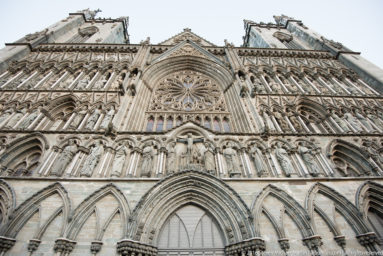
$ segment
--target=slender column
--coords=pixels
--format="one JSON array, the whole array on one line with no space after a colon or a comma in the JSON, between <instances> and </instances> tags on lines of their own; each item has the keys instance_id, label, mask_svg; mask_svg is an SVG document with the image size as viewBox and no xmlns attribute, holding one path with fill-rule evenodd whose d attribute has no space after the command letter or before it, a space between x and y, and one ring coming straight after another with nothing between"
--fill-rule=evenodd
<instances>
[{"instance_id":1,"label":"slender column","mask_svg":"<svg viewBox=\"0 0 383 256\"><path fill-rule=\"evenodd\" d=\"M2 127L7 123L8 123L9 120L14 116L16 112L12 112L9 117L7 117L1 124L0 122L0 127Z\"/></svg>"},{"instance_id":2,"label":"slender column","mask_svg":"<svg viewBox=\"0 0 383 256\"><path fill-rule=\"evenodd\" d=\"M43 127L49 124L50 123L50 119L46 116L45 115L37 126L36 129L37 130L45 128Z\"/></svg>"},{"instance_id":3,"label":"slender column","mask_svg":"<svg viewBox=\"0 0 383 256\"><path fill-rule=\"evenodd\" d=\"M272 153L269 153L270 158L272 163L272 166L275 168L271 168L274 173L276 177L282 176L281 175L283 172L280 167L278 161L277 161ZM276 170L273 170L274 169Z\"/></svg>"},{"instance_id":4,"label":"slender column","mask_svg":"<svg viewBox=\"0 0 383 256\"><path fill-rule=\"evenodd\" d=\"M96 79L98 79L99 75L99 71L97 71L93 78L91 80L86 87L86 89L91 88L91 85L92 87Z\"/></svg>"},{"instance_id":5,"label":"slender column","mask_svg":"<svg viewBox=\"0 0 383 256\"><path fill-rule=\"evenodd\" d=\"M15 124L15 128L17 129L17 128L30 113L28 112L26 113L25 113L23 117Z\"/></svg>"},{"instance_id":6,"label":"slender column","mask_svg":"<svg viewBox=\"0 0 383 256\"><path fill-rule=\"evenodd\" d=\"M63 130L67 129L70 124L76 115L78 113L74 112L72 114L63 127Z\"/></svg>"},{"instance_id":7,"label":"slender column","mask_svg":"<svg viewBox=\"0 0 383 256\"><path fill-rule=\"evenodd\" d=\"M270 116L270 117L274 124L274 125L279 132L283 132L278 123L273 115Z\"/></svg>"},{"instance_id":8,"label":"slender column","mask_svg":"<svg viewBox=\"0 0 383 256\"><path fill-rule=\"evenodd\" d=\"M101 123L105 115L105 113L101 113L100 116L99 116L97 121L93 129L94 130L98 130Z\"/></svg>"},{"instance_id":9,"label":"slender column","mask_svg":"<svg viewBox=\"0 0 383 256\"><path fill-rule=\"evenodd\" d=\"M327 167L323 162L320 156L320 150L318 150L314 156L318 163L320 164L321 168L324 172L326 176L332 176L332 173L328 171Z\"/></svg>"},{"instance_id":10,"label":"slender column","mask_svg":"<svg viewBox=\"0 0 383 256\"><path fill-rule=\"evenodd\" d=\"M71 162L67 170L66 174L70 176L72 175L72 172L76 164L77 163L81 153L82 153L81 151L80 153L76 153Z\"/></svg>"},{"instance_id":11,"label":"slender column","mask_svg":"<svg viewBox=\"0 0 383 256\"><path fill-rule=\"evenodd\" d=\"M3 72L0 76L0 79L9 74L11 73L8 71Z\"/></svg>"},{"instance_id":12,"label":"slender column","mask_svg":"<svg viewBox=\"0 0 383 256\"><path fill-rule=\"evenodd\" d=\"M243 157L243 161L244 169L247 171L248 177L252 177L253 175L253 174L250 167L251 167L250 162L248 158L248 156L246 152L246 148L242 148L240 149L241 153L242 157Z\"/></svg>"},{"instance_id":13,"label":"slender column","mask_svg":"<svg viewBox=\"0 0 383 256\"><path fill-rule=\"evenodd\" d=\"M345 81L351 86L358 90L362 95L366 95L366 93L357 86L351 81L347 78L345 78Z\"/></svg>"},{"instance_id":14,"label":"slender column","mask_svg":"<svg viewBox=\"0 0 383 256\"><path fill-rule=\"evenodd\" d=\"M38 174L41 174L45 168L48 163L50 163L51 158L52 158L55 153L54 151L51 151L49 154L48 158L45 160L43 164L40 168L38 172Z\"/></svg>"},{"instance_id":15,"label":"slender column","mask_svg":"<svg viewBox=\"0 0 383 256\"><path fill-rule=\"evenodd\" d=\"M45 176L47 176L50 169L57 158L58 157L61 150L59 151L60 150L56 147L55 149L54 147L54 155L52 161L50 161L46 167L46 168L43 174Z\"/></svg>"},{"instance_id":16,"label":"slender column","mask_svg":"<svg viewBox=\"0 0 383 256\"><path fill-rule=\"evenodd\" d=\"M321 151L319 154L318 154L320 158L321 158L323 163L326 165L327 169L331 176L335 175L334 174L334 172L330 165L323 155Z\"/></svg>"},{"instance_id":17,"label":"slender column","mask_svg":"<svg viewBox=\"0 0 383 256\"><path fill-rule=\"evenodd\" d=\"M302 78L310 85L312 86L315 91L319 94L321 93L319 89L313 84L315 83L313 83L306 77Z\"/></svg>"},{"instance_id":18,"label":"slender column","mask_svg":"<svg viewBox=\"0 0 383 256\"><path fill-rule=\"evenodd\" d=\"M7 86L7 85L11 83L15 80L19 78L20 76L24 74L23 70L22 72L21 70L20 72L16 74L13 78L10 79L0 87L3 88Z\"/></svg>"},{"instance_id":19,"label":"slender column","mask_svg":"<svg viewBox=\"0 0 383 256\"><path fill-rule=\"evenodd\" d=\"M64 74L54 83L53 84L50 88L52 89L52 88L56 87L56 85L60 83L68 74L67 70L65 73L64 71Z\"/></svg>"},{"instance_id":20,"label":"slender column","mask_svg":"<svg viewBox=\"0 0 383 256\"><path fill-rule=\"evenodd\" d=\"M357 80L369 89L374 93L377 95L380 95L380 93L379 93L372 88L362 80L360 79Z\"/></svg>"},{"instance_id":21,"label":"slender column","mask_svg":"<svg viewBox=\"0 0 383 256\"><path fill-rule=\"evenodd\" d=\"M78 128L79 130L83 129L84 126L90 114L89 112L88 112L83 119L83 120L80 124Z\"/></svg>"},{"instance_id":22,"label":"slender column","mask_svg":"<svg viewBox=\"0 0 383 256\"><path fill-rule=\"evenodd\" d=\"M305 130L309 133L311 133L310 129L308 128L302 119L301 116L297 115L297 119L298 119Z\"/></svg>"},{"instance_id":23,"label":"slender column","mask_svg":"<svg viewBox=\"0 0 383 256\"><path fill-rule=\"evenodd\" d=\"M301 157L298 153L294 153L295 157L298 161L298 162L301 167L302 168L298 168L304 172L300 174L304 177L305 177L309 175L309 173L306 166L303 161Z\"/></svg>"},{"instance_id":24,"label":"slender column","mask_svg":"<svg viewBox=\"0 0 383 256\"><path fill-rule=\"evenodd\" d=\"M349 124L348 120L344 120L354 133L358 133L358 132L353 126Z\"/></svg>"},{"instance_id":25,"label":"slender column","mask_svg":"<svg viewBox=\"0 0 383 256\"><path fill-rule=\"evenodd\" d=\"M68 87L68 89L73 89L72 86L73 88L75 84L76 85L79 80L84 75L84 71L82 71L73 81Z\"/></svg>"},{"instance_id":26,"label":"slender column","mask_svg":"<svg viewBox=\"0 0 383 256\"><path fill-rule=\"evenodd\" d=\"M38 71L36 71L25 80L20 84L16 87L19 88L26 84L28 82L38 74Z\"/></svg>"},{"instance_id":27,"label":"slender column","mask_svg":"<svg viewBox=\"0 0 383 256\"><path fill-rule=\"evenodd\" d=\"M27 128L27 129L31 129L38 123L40 119L43 115L43 113L39 113L39 114L36 118Z\"/></svg>"},{"instance_id":28,"label":"slender column","mask_svg":"<svg viewBox=\"0 0 383 256\"><path fill-rule=\"evenodd\" d=\"M336 92L322 79L319 75L318 80L320 80L320 82L328 88L332 93L336 94Z\"/></svg>"},{"instance_id":29,"label":"slender column","mask_svg":"<svg viewBox=\"0 0 383 256\"><path fill-rule=\"evenodd\" d=\"M101 164L99 168L98 175L102 177L103 176L107 176L103 172L105 169L105 164L108 158L111 154L110 152L111 148L106 148L105 152L107 153L103 154Z\"/></svg>"},{"instance_id":30,"label":"slender column","mask_svg":"<svg viewBox=\"0 0 383 256\"><path fill-rule=\"evenodd\" d=\"M47 81L53 73L53 71L51 71L37 83L36 84L33 88L34 89L38 88L41 84Z\"/></svg>"},{"instance_id":31,"label":"slender column","mask_svg":"<svg viewBox=\"0 0 383 256\"><path fill-rule=\"evenodd\" d=\"M158 161L158 163L156 171L156 175L157 177L162 175L163 173L163 165L164 157L166 153L166 151L167 151L165 147L161 147L159 151L161 152L158 155L157 163Z\"/></svg>"},{"instance_id":32,"label":"slender column","mask_svg":"<svg viewBox=\"0 0 383 256\"><path fill-rule=\"evenodd\" d=\"M339 85L337 86L340 86L347 94L351 95L351 94L338 80L332 77L331 80L337 84Z\"/></svg>"},{"instance_id":33,"label":"slender column","mask_svg":"<svg viewBox=\"0 0 383 256\"><path fill-rule=\"evenodd\" d=\"M295 128L290 121L290 119L286 116L284 116L284 118L287 122L290 128L293 132L297 132Z\"/></svg>"},{"instance_id":34,"label":"slender column","mask_svg":"<svg viewBox=\"0 0 383 256\"><path fill-rule=\"evenodd\" d=\"M105 84L103 88L101 89L107 89L112 81L113 81L116 75L115 71L114 73L113 71L112 73L108 80Z\"/></svg>"},{"instance_id":35,"label":"slender column","mask_svg":"<svg viewBox=\"0 0 383 256\"><path fill-rule=\"evenodd\" d=\"M285 92L285 93L289 93L290 92L285 86L282 81L281 81L277 75L276 74L275 78L280 85L283 89Z\"/></svg>"},{"instance_id":36,"label":"slender column","mask_svg":"<svg viewBox=\"0 0 383 256\"><path fill-rule=\"evenodd\" d=\"M291 76L288 78L292 79L290 80L293 81L293 82L302 93L305 93L305 91L295 79Z\"/></svg>"},{"instance_id":37,"label":"slender column","mask_svg":"<svg viewBox=\"0 0 383 256\"><path fill-rule=\"evenodd\" d=\"M135 164L137 161L138 156L140 149L138 148L134 148L132 154L128 168L127 174L125 175L129 176L133 176L134 168Z\"/></svg>"},{"instance_id":38,"label":"slender column","mask_svg":"<svg viewBox=\"0 0 383 256\"><path fill-rule=\"evenodd\" d=\"M342 132L345 132L338 124L333 118L334 117L329 116L329 119L338 130ZM332 128L331 125L327 125L331 128ZM336 131L335 132L336 134Z\"/></svg>"},{"instance_id":39,"label":"slender column","mask_svg":"<svg viewBox=\"0 0 383 256\"><path fill-rule=\"evenodd\" d=\"M269 86L267 82L262 74L260 74L260 77L268 91L271 92L273 92Z\"/></svg>"}]
</instances>

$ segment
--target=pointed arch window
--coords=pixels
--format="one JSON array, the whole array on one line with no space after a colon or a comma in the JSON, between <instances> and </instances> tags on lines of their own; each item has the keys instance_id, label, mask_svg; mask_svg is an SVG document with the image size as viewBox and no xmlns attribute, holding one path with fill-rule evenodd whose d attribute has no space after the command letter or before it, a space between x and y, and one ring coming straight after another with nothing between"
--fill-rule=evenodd
<instances>
[{"instance_id":1,"label":"pointed arch window","mask_svg":"<svg viewBox=\"0 0 383 256\"><path fill-rule=\"evenodd\" d=\"M173 128L173 118L174 117L170 116L167 118L166 125L166 129L169 130Z\"/></svg>"},{"instance_id":2,"label":"pointed arch window","mask_svg":"<svg viewBox=\"0 0 383 256\"><path fill-rule=\"evenodd\" d=\"M209 117L205 117L204 124L205 127L209 129L211 129L210 117L209 119Z\"/></svg>"},{"instance_id":3,"label":"pointed arch window","mask_svg":"<svg viewBox=\"0 0 383 256\"><path fill-rule=\"evenodd\" d=\"M153 131L154 119L153 115L152 117L151 115L148 119L146 130L146 131L150 132Z\"/></svg>"},{"instance_id":4,"label":"pointed arch window","mask_svg":"<svg viewBox=\"0 0 383 256\"><path fill-rule=\"evenodd\" d=\"M164 120L162 116L160 116L157 121L156 130L157 132L161 132L163 129Z\"/></svg>"},{"instance_id":5,"label":"pointed arch window","mask_svg":"<svg viewBox=\"0 0 383 256\"><path fill-rule=\"evenodd\" d=\"M213 123L214 131L219 131L220 133L221 129L220 124L220 119L217 117L215 117Z\"/></svg>"},{"instance_id":6,"label":"pointed arch window","mask_svg":"<svg viewBox=\"0 0 383 256\"><path fill-rule=\"evenodd\" d=\"M226 116L223 120L223 126L224 132L230 132L231 130L230 131L229 119L227 119Z\"/></svg>"}]
</instances>

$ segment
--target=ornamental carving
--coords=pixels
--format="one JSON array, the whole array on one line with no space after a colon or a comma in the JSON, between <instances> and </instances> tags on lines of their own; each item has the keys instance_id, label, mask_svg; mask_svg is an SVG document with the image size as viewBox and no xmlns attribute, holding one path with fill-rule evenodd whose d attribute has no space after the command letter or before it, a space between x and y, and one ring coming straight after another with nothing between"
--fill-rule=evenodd
<instances>
[{"instance_id":1,"label":"ornamental carving","mask_svg":"<svg viewBox=\"0 0 383 256\"><path fill-rule=\"evenodd\" d=\"M157 87L151 105L150 110L155 111L161 110L174 111L226 111L223 94L217 83L201 73L193 71L182 71L170 75L161 81Z\"/></svg>"}]
</instances>

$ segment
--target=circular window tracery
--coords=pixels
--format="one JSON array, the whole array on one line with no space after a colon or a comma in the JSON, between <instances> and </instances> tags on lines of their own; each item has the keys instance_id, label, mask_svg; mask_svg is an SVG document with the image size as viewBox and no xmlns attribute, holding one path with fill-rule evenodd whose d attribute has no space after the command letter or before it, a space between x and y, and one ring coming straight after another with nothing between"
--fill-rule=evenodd
<instances>
[{"instance_id":1,"label":"circular window tracery","mask_svg":"<svg viewBox=\"0 0 383 256\"><path fill-rule=\"evenodd\" d=\"M151 110L165 110L188 111L202 111L206 110L225 111L223 96L219 87L216 83L206 76L198 72L192 71L182 71L170 75L161 81L154 93Z\"/></svg>"}]
</instances>

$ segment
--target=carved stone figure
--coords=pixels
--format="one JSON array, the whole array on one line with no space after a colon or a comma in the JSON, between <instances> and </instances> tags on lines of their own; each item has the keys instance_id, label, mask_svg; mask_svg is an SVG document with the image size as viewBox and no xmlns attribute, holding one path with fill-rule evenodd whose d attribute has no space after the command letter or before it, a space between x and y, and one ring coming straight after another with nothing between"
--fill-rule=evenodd
<instances>
[{"instance_id":1,"label":"carved stone figure","mask_svg":"<svg viewBox=\"0 0 383 256\"><path fill-rule=\"evenodd\" d=\"M19 126L20 129L27 129L33 122L38 116L40 114L40 110L38 109L36 109L24 119Z\"/></svg>"},{"instance_id":2,"label":"carved stone figure","mask_svg":"<svg viewBox=\"0 0 383 256\"><path fill-rule=\"evenodd\" d=\"M308 146L307 148L303 142L299 142L297 151L301 156L309 172L312 176L318 176L320 173L320 168L314 158L315 152L314 154L313 149L309 149Z\"/></svg>"},{"instance_id":3,"label":"carved stone figure","mask_svg":"<svg viewBox=\"0 0 383 256\"><path fill-rule=\"evenodd\" d=\"M98 140L97 139L93 147L91 148L90 153L84 163L82 168L80 172L80 176L82 176L91 177L94 169L97 165L98 164L101 157L104 152L104 149L102 143Z\"/></svg>"},{"instance_id":4,"label":"carved stone figure","mask_svg":"<svg viewBox=\"0 0 383 256\"><path fill-rule=\"evenodd\" d=\"M102 76L99 80L94 83L93 89L103 89L104 86L107 81L105 77L106 76Z\"/></svg>"},{"instance_id":5,"label":"carved stone figure","mask_svg":"<svg viewBox=\"0 0 383 256\"><path fill-rule=\"evenodd\" d=\"M86 124L85 129L89 129L90 130L94 129L95 124L96 124L101 113L101 110L97 108L96 108L93 113L88 119Z\"/></svg>"},{"instance_id":6,"label":"carved stone figure","mask_svg":"<svg viewBox=\"0 0 383 256\"><path fill-rule=\"evenodd\" d=\"M88 75L86 76L78 82L76 89L81 90L82 90L86 89L90 81L90 77Z\"/></svg>"},{"instance_id":7,"label":"carved stone figure","mask_svg":"<svg viewBox=\"0 0 383 256\"><path fill-rule=\"evenodd\" d=\"M363 128L362 127L358 121L350 112L344 111L345 112L343 118L358 132L363 132Z\"/></svg>"},{"instance_id":8,"label":"carved stone figure","mask_svg":"<svg viewBox=\"0 0 383 256\"><path fill-rule=\"evenodd\" d=\"M334 120L344 132L349 132L351 131L346 122L342 119L336 114L335 110L331 110L331 116Z\"/></svg>"},{"instance_id":9,"label":"carved stone figure","mask_svg":"<svg viewBox=\"0 0 383 256\"><path fill-rule=\"evenodd\" d=\"M108 126L111 121L112 123L113 118L115 114L115 110L113 105L106 114L102 122L101 121L100 129L107 129Z\"/></svg>"},{"instance_id":10,"label":"carved stone figure","mask_svg":"<svg viewBox=\"0 0 383 256\"><path fill-rule=\"evenodd\" d=\"M4 112L0 117L0 126L13 112L14 111L10 108L4 111Z\"/></svg>"},{"instance_id":11,"label":"carved stone figure","mask_svg":"<svg viewBox=\"0 0 383 256\"><path fill-rule=\"evenodd\" d=\"M375 130L370 123L367 118L362 115L359 111L359 110L356 109L355 111L355 115L356 117L363 125L368 131L369 132L373 131Z\"/></svg>"},{"instance_id":12,"label":"carved stone figure","mask_svg":"<svg viewBox=\"0 0 383 256\"><path fill-rule=\"evenodd\" d=\"M126 155L128 154L128 150L125 144L121 143L120 143L115 150L115 154L113 163L112 168L111 176L113 176L120 177L122 173L122 169L125 161Z\"/></svg>"},{"instance_id":13,"label":"carved stone figure","mask_svg":"<svg viewBox=\"0 0 383 256\"><path fill-rule=\"evenodd\" d=\"M372 112L371 111L367 111L366 113L369 120L375 124L378 128L383 129L383 121L376 115Z\"/></svg>"},{"instance_id":14,"label":"carved stone figure","mask_svg":"<svg viewBox=\"0 0 383 256\"><path fill-rule=\"evenodd\" d=\"M153 144L151 143L149 143L145 145L142 152L141 169L140 176L143 177L145 176L150 178L152 170L153 166L153 161L155 153L154 151Z\"/></svg>"},{"instance_id":15,"label":"carved stone figure","mask_svg":"<svg viewBox=\"0 0 383 256\"><path fill-rule=\"evenodd\" d=\"M290 160L290 157L286 150L283 147L281 142L277 142L276 144L275 155L282 169L287 177L289 177L293 174L295 174L295 172L292 164Z\"/></svg>"},{"instance_id":16,"label":"carved stone figure","mask_svg":"<svg viewBox=\"0 0 383 256\"><path fill-rule=\"evenodd\" d=\"M290 129L288 125L280 112L276 111L274 111L273 114L276 119L278 122L283 132L289 131Z\"/></svg>"},{"instance_id":17,"label":"carved stone figure","mask_svg":"<svg viewBox=\"0 0 383 256\"><path fill-rule=\"evenodd\" d=\"M235 150L230 142L229 142L226 144L226 148L223 150L223 154L224 158L225 158L227 171L229 175L229 177L240 177L241 175L236 159L237 155L237 151Z\"/></svg>"},{"instance_id":18,"label":"carved stone figure","mask_svg":"<svg viewBox=\"0 0 383 256\"><path fill-rule=\"evenodd\" d=\"M204 161L205 169L208 173L213 174L215 174L215 164L214 151L210 144L208 143L203 144L205 145L206 149L204 153Z\"/></svg>"},{"instance_id":19,"label":"carved stone figure","mask_svg":"<svg viewBox=\"0 0 383 256\"><path fill-rule=\"evenodd\" d=\"M264 129L266 132L266 128L269 132L275 132L276 130L272 121L270 117L266 111L262 111L262 115L265 127L264 128Z\"/></svg>"},{"instance_id":20,"label":"carved stone figure","mask_svg":"<svg viewBox=\"0 0 383 256\"><path fill-rule=\"evenodd\" d=\"M168 175L172 174L176 172L177 165L177 161L175 147L176 144L173 142L174 143L170 143L169 147L167 149L167 160L166 171Z\"/></svg>"},{"instance_id":21,"label":"carved stone figure","mask_svg":"<svg viewBox=\"0 0 383 256\"><path fill-rule=\"evenodd\" d=\"M65 170L70 163L77 152L78 147L73 139L70 139L67 146L65 146L61 153L60 153L58 157L54 162L51 169L51 175L58 176L62 176Z\"/></svg>"},{"instance_id":22,"label":"carved stone figure","mask_svg":"<svg viewBox=\"0 0 383 256\"><path fill-rule=\"evenodd\" d=\"M250 149L250 153L254 161L255 168L258 175L258 176L263 177L267 175L267 168L262 158L262 154L263 155L261 151L257 146L253 146L251 150Z\"/></svg>"},{"instance_id":23,"label":"carved stone figure","mask_svg":"<svg viewBox=\"0 0 383 256\"><path fill-rule=\"evenodd\" d=\"M180 142L186 144L186 151L183 155L184 158L186 158L186 163L183 164L189 165L193 163L197 164L198 154L197 150L194 145L194 144L199 142L203 142L204 139L202 138L193 138L193 137L192 133L188 133L186 138L177 138L177 142Z\"/></svg>"},{"instance_id":24,"label":"carved stone figure","mask_svg":"<svg viewBox=\"0 0 383 256\"><path fill-rule=\"evenodd\" d=\"M16 111L16 112L9 120L5 127L8 128L15 128L16 124L18 123L25 114L26 113L26 109L24 107L24 109Z\"/></svg>"},{"instance_id":25,"label":"carved stone figure","mask_svg":"<svg viewBox=\"0 0 383 256\"><path fill-rule=\"evenodd\" d=\"M84 106L82 108L76 115L72 121L69 127L72 129L76 129L80 124L83 119L87 113L87 108L88 107Z\"/></svg>"}]
</instances>

